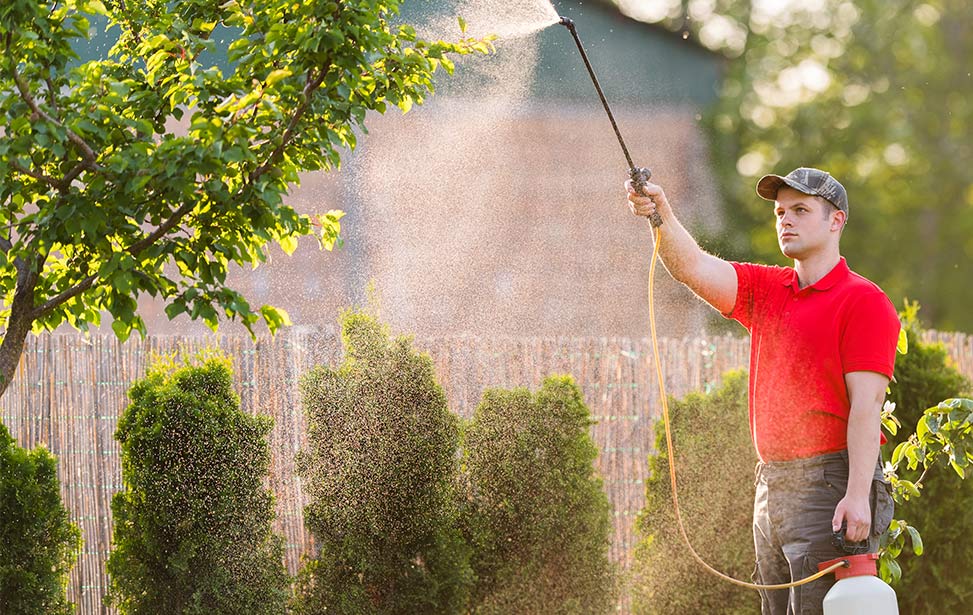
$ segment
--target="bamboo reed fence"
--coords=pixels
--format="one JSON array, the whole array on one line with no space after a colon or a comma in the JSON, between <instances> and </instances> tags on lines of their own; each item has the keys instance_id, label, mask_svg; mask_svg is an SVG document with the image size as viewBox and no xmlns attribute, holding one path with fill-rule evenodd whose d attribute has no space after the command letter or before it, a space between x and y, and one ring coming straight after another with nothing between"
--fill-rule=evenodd
<instances>
[{"instance_id":1,"label":"bamboo reed fence","mask_svg":"<svg viewBox=\"0 0 973 615\"><path fill-rule=\"evenodd\" d=\"M112 336L44 335L28 339L15 380L0 401L0 417L22 447L44 445L58 457L63 500L83 532L84 550L70 577L69 596L83 614L113 612L101 603L108 584L104 564L111 546L111 496L122 488L118 446L113 437L119 415L127 403L126 391L135 379L142 378L154 355L216 346L234 358L236 387L245 411L273 416L275 423L270 438L272 461L269 485L277 497L277 529L286 540L286 567L293 574L314 545L303 524L304 495L295 474L294 457L304 442L304 418L296 388L300 375L316 364L337 364L341 357L340 342L334 330L302 330L271 338L215 337L150 337L121 344ZM486 387L536 386L549 373L569 373L579 382L595 421L590 432L600 451L596 466L603 478L614 516L614 532L610 554L625 569L630 562L637 537L632 526L643 503L648 454L652 452L653 426L659 415L658 388L648 339L603 338L519 338L451 337L417 340L416 346L430 354L453 411L469 418ZM724 371L746 365L750 345L746 338L728 337L659 340L667 388L675 396L716 387ZM963 334L927 332L927 340L943 343L959 370L973 377L973 337ZM627 597L619 609L628 611Z\"/></svg>"}]
</instances>

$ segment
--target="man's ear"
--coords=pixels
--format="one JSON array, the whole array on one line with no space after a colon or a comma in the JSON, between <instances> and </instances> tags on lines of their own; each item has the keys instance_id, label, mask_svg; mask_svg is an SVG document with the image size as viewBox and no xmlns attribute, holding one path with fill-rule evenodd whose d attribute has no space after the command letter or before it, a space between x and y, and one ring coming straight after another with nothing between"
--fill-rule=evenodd
<instances>
[{"instance_id":1,"label":"man's ear","mask_svg":"<svg viewBox=\"0 0 973 615\"><path fill-rule=\"evenodd\" d=\"M847 220L847 214L844 210L837 209L832 213L831 220L831 227L830 227L832 231L839 231L843 230Z\"/></svg>"}]
</instances>

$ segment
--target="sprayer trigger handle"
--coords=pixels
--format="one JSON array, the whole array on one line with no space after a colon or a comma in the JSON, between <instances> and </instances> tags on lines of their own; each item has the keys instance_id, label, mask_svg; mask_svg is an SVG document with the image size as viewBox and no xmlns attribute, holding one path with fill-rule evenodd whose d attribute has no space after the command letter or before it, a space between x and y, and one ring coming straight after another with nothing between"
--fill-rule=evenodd
<instances>
[{"instance_id":1,"label":"sprayer trigger handle","mask_svg":"<svg viewBox=\"0 0 973 615\"><path fill-rule=\"evenodd\" d=\"M847 524L843 523L840 530L832 533L832 545L847 554L857 555L866 554L869 550L869 544L867 539L859 542L855 542L847 541L845 535Z\"/></svg>"},{"instance_id":2,"label":"sprayer trigger handle","mask_svg":"<svg viewBox=\"0 0 973 615\"><path fill-rule=\"evenodd\" d=\"M634 167L630 169L630 177L637 192L645 197L644 187L653 174L649 168L641 167ZM648 218L650 223L653 228L657 228L663 224L661 216L657 213L653 213Z\"/></svg>"}]
</instances>

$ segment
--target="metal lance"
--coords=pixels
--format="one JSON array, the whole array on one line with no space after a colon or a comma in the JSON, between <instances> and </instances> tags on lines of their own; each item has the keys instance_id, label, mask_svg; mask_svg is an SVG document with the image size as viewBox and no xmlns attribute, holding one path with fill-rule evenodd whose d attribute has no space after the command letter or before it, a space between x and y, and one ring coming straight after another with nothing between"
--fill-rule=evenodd
<instances>
[{"instance_id":1,"label":"metal lance","mask_svg":"<svg viewBox=\"0 0 973 615\"><path fill-rule=\"evenodd\" d=\"M651 177L651 170L643 167L636 167L626 146L610 107L592 67L573 21L565 17L561 17L559 23L567 28L573 37L579 50L588 72L611 123L613 129L624 154L629 167L630 177L637 192L645 197L645 185ZM648 218L653 227L660 227L663 222L660 215L656 212Z\"/></svg>"}]
</instances>

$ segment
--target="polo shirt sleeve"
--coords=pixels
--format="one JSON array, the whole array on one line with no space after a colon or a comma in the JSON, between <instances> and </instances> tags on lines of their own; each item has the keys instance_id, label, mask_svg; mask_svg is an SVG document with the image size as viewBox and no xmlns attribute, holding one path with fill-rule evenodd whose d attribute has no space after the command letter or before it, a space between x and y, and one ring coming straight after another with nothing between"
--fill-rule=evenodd
<instances>
[{"instance_id":1,"label":"polo shirt sleeve","mask_svg":"<svg viewBox=\"0 0 973 615\"><path fill-rule=\"evenodd\" d=\"M755 308L755 291L763 282L765 267L751 263L730 262L737 274L737 293L733 308L728 312L721 313L726 318L735 320L742 324L747 330L751 330Z\"/></svg>"},{"instance_id":2,"label":"polo shirt sleeve","mask_svg":"<svg viewBox=\"0 0 973 615\"><path fill-rule=\"evenodd\" d=\"M880 291L866 293L851 306L840 341L840 352L843 373L862 371L878 372L892 379L900 324L896 311L888 297Z\"/></svg>"}]
</instances>

